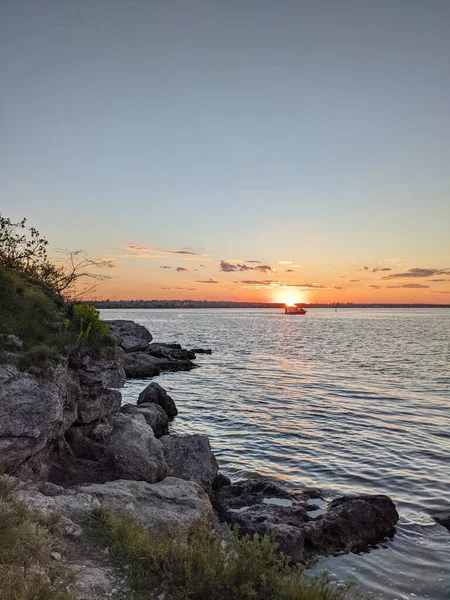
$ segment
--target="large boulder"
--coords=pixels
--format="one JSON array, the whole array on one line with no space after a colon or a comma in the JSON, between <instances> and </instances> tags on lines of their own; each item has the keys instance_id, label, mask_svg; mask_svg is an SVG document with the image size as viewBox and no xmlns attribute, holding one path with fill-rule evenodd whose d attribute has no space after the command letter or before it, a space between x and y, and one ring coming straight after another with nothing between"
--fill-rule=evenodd
<instances>
[{"instance_id":1,"label":"large boulder","mask_svg":"<svg viewBox=\"0 0 450 600\"><path fill-rule=\"evenodd\" d=\"M163 445L164 453L169 469L170 475L179 478L195 482L201 486L207 493L211 492L213 482L218 474L218 465L209 443L207 436L199 435L189 435L185 436L164 436L160 439Z\"/></svg>"},{"instance_id":2,"label":"large boulder","mask_svg":"<svg viewBox=\"0 0 450 600\"><path fill-rule=\"evenodd\" d=\"M158 383L152 381L139 395L137 405L148 404L154 403L162 407L170 419L179 414L174 401Z\"/></svg>"},{"instance_id":3,"label":"large boulder","mask_svg":"<svg viewBox=\"0 0 450 600\"><path fill-rule=\"evenodd\" d=\"M67 523L67 519L83 523L83 519L90 514L93 509L101 506L116 509L132 516L148 530L158 534L169 533L175 528L199 524L212 525L213 517L213 510L207 494L195 483L174 478L168 477L160 482L152 484L142 481L118 480L101 484L97 483L69 488L47 483L19 482L17 491L18 497L30 507L47 514L55 513Z\"/></svg>"},{"instance_id":4,"label":"large boulder","mask_svg":"<svg viewBox=\"0 0 450 600\"><path fill-rule=\"evenodd\" d=\"M112 416L113 431L105 450L114 466L116 477L124 479L143 480L151 483L159 481L168 475L169 470L165 459L161 442L155 438L154 434L142 414L119 414Z\"/></svg>"},{"instance_id":5,"label":"large boulder","mask_svg":"<svg viewBox=\"0 0 450 600\"><path fill-rule=\"evenodd\" d=\"M33 374L20 372L14 365L0 365L0 464L6 468L14 468L27 459L42 450L49 441L58 437L76 420L77 414L76 400L77 396L76 388L62 367L54 370L46 381L38 380Z\"/></svg>"},{"instance_id":6,"label":"large boulder","mask_svg":"<svg viewBox=\"0 0 450 600\"><path fill-rule=\"evenodd\" d=\"M391 499L382 495L337 498L325 506L321 506L321 491L313 489L307 489L295 493L289 492L269 482L263 481L244 481L220 488L212 493L212 500L221 520L233 526L239 526L242 532L252 535L255 533L264 534L274 531L281 551L299 562L309 562L316 555L332 555L342 552L361 552L394 535L398 514ZM319 499L319 504L311 504L312 498Z\"/></svg>"},{"instance_id":7,"label":"large boulder","mask_svg":"<svg viewBox=\"0 0 450 600\"><path fill-rule=\"evenodd\" d=\"M95 484L78 488L77 492L95 497L102 506L106 506L132 514L146 529L157 534L169 533L176 528L203 523L212 527L213 517L213 510L207 494L195 483L178 479L172 477L168 477L158 483L152 484L140 481L126 481L120 480L103 484Z\"/></svg>"},{"instance_id":8,"label":"large boulder","mask_svg":"<svg viewBox=\"0 0 450 600\"><path fill-rule=\"evenodd\" d=\"M110 326L110 335L118 342L125 352L145 351L152 339L152 335L145 327L130 320L114 320L112 321L106 321Z\"/></svg>"},{"instance_id":9,"label":"large boulder","mask_svg":"<svg viewBox=\"0 0 450 600\"><path fill-rule=\"evenodd\" d=\"M77 371L80 379L80 383L84 386L100 385L106 388L122 388L126 380L126 375L121 361L117 360L95 359L88 355L82 357L81 366Z\"/></svg>"},{"instance_id":10,"label":"large boulder","mask_svg":"<svg viewBox=\"0 0 450 600\"><path fill-rule=\"evenodd\" d=\"M83 387L78 399L78 408L77 423L82 424L90 423L109 416L120 410L122 398L121 392L117 390L105 388L98 386Z\"/></svg>"},{"instance_id":11,"label":"large boulder","mask_svg":"<svg viewBox=\"0 0 450 600\"><path fill-rule=\"evenodd\" d=\"M143 403L138 406L131 404L126 404L121 407L121 412L127 414L139 414L143 415L148 425L151 427L156 438L158 438L169 433L169 417L160 405L153 403Z\"/></svg>"}]
</instances>

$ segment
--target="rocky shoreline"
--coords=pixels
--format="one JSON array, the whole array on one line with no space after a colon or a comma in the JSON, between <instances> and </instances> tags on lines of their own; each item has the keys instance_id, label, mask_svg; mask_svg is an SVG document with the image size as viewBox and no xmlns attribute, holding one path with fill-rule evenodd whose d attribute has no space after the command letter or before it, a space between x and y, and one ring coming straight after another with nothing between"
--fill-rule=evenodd
<instances>
[{"instance_id":1,"label":"rocky shoreline","mask_svg":"<svg viewBox=\"0 0 450 600\"><path fill-rule=\"evenodd\" d=\"M77 360L51 366L44 371L21 372L14 364L0 364L0 463L9 475L17 480L18 496L30 506L46 513L55 512L63 518L65 534L70 537L82 535L82 520L96 507L106 506L132 513L147 530L161 533L176 526L201 522L221 533L220 523L237 526L246 534L275 532L280 549L295 561L309 563L315 556L364 551L393 536L398 515L391 498L380 495L349 496L327 501L320 490L313 488L288 491L268 481L231 481L221 473L207 437L202 435L170 435L169 423L178 413L175 402L160 385L151 381L141 392L135 404L121 405L122 398L119 390L128 378L151 378L165 371L189 370L197 366L194 362L197 353L212 353L209 349L185 349L177 344L154 343L150 331L131 321L110 321L110 334L120 345L121 351L115 359L97 358L86 353Z\"/></svg>"}]
</instances>

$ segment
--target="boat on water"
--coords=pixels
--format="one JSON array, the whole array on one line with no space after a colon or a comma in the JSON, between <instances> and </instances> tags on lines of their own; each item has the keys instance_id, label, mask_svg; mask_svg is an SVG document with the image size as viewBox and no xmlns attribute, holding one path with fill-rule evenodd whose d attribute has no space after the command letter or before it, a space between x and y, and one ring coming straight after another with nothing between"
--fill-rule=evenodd
<instances>
[{"instance_id":1,"label":"boat on water","mask_svg":"<svg viewBox=\"0 0 450 600\"><path fill-rule=\"evenodd\" d=\"M295 305L293 306L285 306L285 314L296 315L305 315L307 311L301 307Z\"/></svg>"}]
</instances>

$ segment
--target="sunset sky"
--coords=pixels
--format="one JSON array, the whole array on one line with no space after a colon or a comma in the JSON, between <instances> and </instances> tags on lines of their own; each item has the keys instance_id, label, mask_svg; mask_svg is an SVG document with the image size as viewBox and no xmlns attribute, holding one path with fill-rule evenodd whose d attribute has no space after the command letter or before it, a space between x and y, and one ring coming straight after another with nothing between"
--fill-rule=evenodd
<instances>
[{"instance_id":1,"label":"sunset sky","mask_svg":"<svg viewBox=\"0 0 450 600\"><path fill-rule=\"evenodd\" d=\"M96 294L99 299L203 299L326 302L450 302L450 0L157 0L1 1L0 31L1 111L0 212L13 219L25 217L49 239L53 256L58 248L75 249L112 261L107 273L113 276Z\"/></svg>"}]
</instances>

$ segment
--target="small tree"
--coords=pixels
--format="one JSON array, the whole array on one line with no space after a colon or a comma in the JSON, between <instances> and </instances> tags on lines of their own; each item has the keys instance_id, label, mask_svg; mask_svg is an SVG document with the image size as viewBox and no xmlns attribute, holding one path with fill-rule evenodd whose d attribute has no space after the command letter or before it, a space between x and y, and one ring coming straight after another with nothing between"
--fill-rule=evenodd
<instances>
[{"instance_id":1,"label":"small tree","mask_svg":"<svg viewBox=\"0 0 450 600\"><path fill-rule=\"evenodd\" d=\"M105 280L111 278L107 275L95 272L95 270L110 266L111 262L101 259L89 259L81 250L73 251L61 251L66 255L62 258L54 259L61 264L56 264L50 260L47 254L48 241L33 227L27 227L25 218L18 222L14 222L0 215L0 265L8 270L17 272L30 279L34 280L61 299L72 301L94 291L98 285L91 282Z\"/></svg>"}]
</instances>

